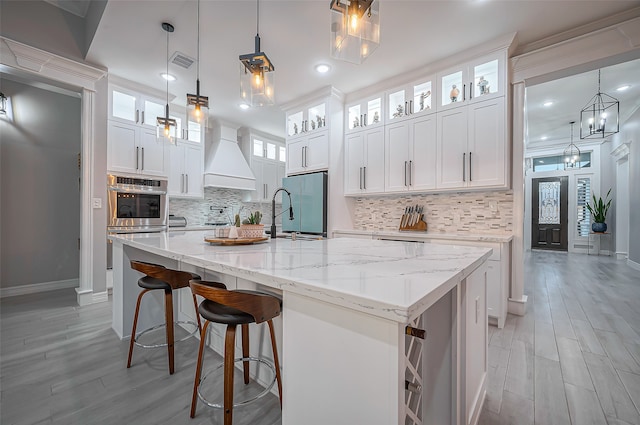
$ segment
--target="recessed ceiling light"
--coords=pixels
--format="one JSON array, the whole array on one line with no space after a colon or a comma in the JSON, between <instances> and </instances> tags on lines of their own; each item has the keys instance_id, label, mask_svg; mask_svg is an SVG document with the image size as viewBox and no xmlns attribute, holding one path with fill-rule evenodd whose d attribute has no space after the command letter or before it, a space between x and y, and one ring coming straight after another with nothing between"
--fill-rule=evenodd
<instances>
[{"instance_id":1,"label":"recessed ceiling light","mask_svg":"<svg viewBox=\"0 0 640 425\"><path fill-rule=\"evenodd\" d=\"M319 73L327 73L331 68L329 65L325 64L319 64L315 66L315 70Z\"/></svg>"},{"instance_id":2,"label":"recessed ceiling light","mask_svg":"<svg viewBox=\"0 0 640 425\"><path fill-rule=\"evenodd\" d=\"M618 86L617 91L624 91L630 88L630 85L624 85L619 87Z\"/></svg>"},{"instance_id":3,"label":"recessed ceiling light","mask_svg":"<svg viewBox=\"0 0 640 425\"><path fill-rule=\"evenodd\" d=\"M552 101L548 101L544 102L543 106L548 107L552 105L553 105L554 102Z\"/></svg>"},{"instance_id":4,"label":"recessed ceiling light","mask_svg":"<svg viewBox=\"0 0 640 425\"><path fill-rule=\"evenodd\" d=\"M240 109L245 110L249 109L250 107L251 106L246 103L240 103L239 105Z\"/></svg>"},{"instance_id":5,"label":"recessed ceiling light","mask_svg":"<svg viewBox=\"0 0 640 425\"><path fill-rule=\"evenodd\" d=\"M162 73L161 76L166 80L171 81L175 81L176 79L176 77L174 75L165 73Z\"/></svg>"},{"instance_id":6,"label":"recessed ceiling light","mask_svg":"<svg viewBox=\"0 0 640 425\"><path fill-rule=\"evenodd\" d=\"M548 137L546 136L542 136L541 139L541 140L545 141L543 140L547 140Z\"/></svg>"}]
</instances>

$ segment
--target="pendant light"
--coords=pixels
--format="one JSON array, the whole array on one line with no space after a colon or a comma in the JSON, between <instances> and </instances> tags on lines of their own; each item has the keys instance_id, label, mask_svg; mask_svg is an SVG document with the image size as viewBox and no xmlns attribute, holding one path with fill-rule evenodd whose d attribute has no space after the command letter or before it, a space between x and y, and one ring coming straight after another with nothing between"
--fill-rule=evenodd
<instances>
[{"instance_id":1,"label":"pendant light","mask_svg":"<svg viewBox=\"0 0 640 425\"><path fill-rule=\"evenodd\" d=\"M198 0L197 5L197 71L196 94L187 94L188 131L195 131L199 133L207 126L209 102L209 97L200 95L200 82L199 78L200 60L200 0Z\"/></svg>"},{"instance_id":2,"label":"pendant light","mask_svg":"<svg viewBox=\"0 0 640 425\"><path fill-rule=\"evenodd\" d=\"M331 0L330 6L331 12L331 56L337 59L358 64L362 63L380 44L380 28L379 1L373 0Z\"/></svg>"},{"instance_id":3,"label":"pendant light","mask_svg":"<svg viewBox=\"0 0 640 425\"><path fill-rule=\"evenodd\" d=\"M241 98L245 103L255 107L275 104L274 94L275 67L264 52L260 52L259 19L259 0L257 0L257 33L255 37L255 52L238 56L241 63L240 70L240 80Z\"/></svg>"},{"instance_id":4,"label":"pendant light","mask_svg":"<svg viewBox=\"0 0 640 425\"><path fill-rule=\"evenodd\" d=\"M157 138L160 139L164 137L171 143L175 145L175 139L177 135L177 129L176 120L169 117L169 81L167 78L166 83L166 96L165 117L157 117ZM164 22L162 25L163 30L167 32L166 52L167 76L169 73L169 33L174 32L174 26L169 23Z\"/></svg>"},{"instance_id":5,"label":"pendant light","mask_svg":"<svg viewBox=\"0 0 640 425\"><path fill-rule=\"evenodd\" d=\"M565 149L563 153L564 161L564 169L566 170L576 168L580 168L580 159L581 153L579 149L573 142L573 126L575 123L575 121L570 122L571 128L571 138L569 146Z\"/></svg>"},{"instance_id":6,"label":"pendant light","mask_svg":"<svg viewBox=\"0 0 640 425\"><path fill-rule=\"evenodd\" d=\"M598 92L581 111L580 138L585 139L603 138L619 132L619 101L611 96L601 92L600 87L601 75L601 71L598 69Z\"/></svg>"}]
</instances>

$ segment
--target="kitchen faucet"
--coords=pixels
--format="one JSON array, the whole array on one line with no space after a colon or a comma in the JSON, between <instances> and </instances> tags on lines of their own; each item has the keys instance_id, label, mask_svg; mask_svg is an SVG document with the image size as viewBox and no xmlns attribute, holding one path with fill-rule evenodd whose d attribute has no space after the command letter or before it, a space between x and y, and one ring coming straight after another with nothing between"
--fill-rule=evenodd
<instances>
[{"instance_id":1,"label":"kitchen faucet","mask_svg":"<svg viewBox=\"0 0 640 425\"><path fill-rule=\"evenodd\" d=\"M289 198L289 220L293 220L294 218L293 210L292 206L291 195L289 191L283 187L276 189L273 195L272 202L272 222L271 226L270 235L271 239L276 239L276 230L275 217L276 219L275 210L275 199L278 192L282 191L286 192ZM284 213L283 210L278 216Z\"/></svg>"}]
</instances>

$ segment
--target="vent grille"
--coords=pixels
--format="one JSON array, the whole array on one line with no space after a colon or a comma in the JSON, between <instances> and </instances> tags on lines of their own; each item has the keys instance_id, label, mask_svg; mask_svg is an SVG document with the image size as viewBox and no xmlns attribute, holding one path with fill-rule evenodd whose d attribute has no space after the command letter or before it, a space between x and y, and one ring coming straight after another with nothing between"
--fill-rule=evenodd
<instances>
[{"instance_id":1,"label":"vent grille","mask_svg":"<svg viewBox=\"0 0 640 425\"><path fill-rule=\"evenodd\" d=\"M172 56L170 60L170 62L185 69L189 69L195 61L195 60L183 53L176 51Z\"/></svg>"}]
</instances>

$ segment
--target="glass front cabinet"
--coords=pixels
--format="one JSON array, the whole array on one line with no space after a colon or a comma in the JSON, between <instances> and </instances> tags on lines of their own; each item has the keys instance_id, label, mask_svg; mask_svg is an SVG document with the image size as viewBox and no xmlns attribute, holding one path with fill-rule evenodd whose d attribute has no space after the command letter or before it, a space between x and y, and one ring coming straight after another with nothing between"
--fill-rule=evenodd
<instances>
[{"instance_id":1,"label":"glass front cabinet","mask_svg":"<svg viewBox=\"0 0 640 425\"><path fill-rule=\"evenodd\" d=\"M323 102L308 107L292 112L287 115L287 132L288 138L298 137L308 133L320 130L323 130L326 125L326 104Z\"/></svg>"},{"instance_id":2,"label":"glass front cabinet","mask_svg":"<svg viewBox=\"0 0 640 425\"><path fill-rule=\"evenodd\" d=\"M346 119L345 128L347 133L354 132L378 126L383 124L383 95L377 95L365 99L348 104L345 109L346 115Z\"/></svg>"},{"instance_id":3,"label":"glass front cabinet","mask_svg":"<svg viewBox=\"0 0 640 425\"><path fill-rule=\"evenodd\" d=\"M438 74L438 82L439 92L437 109L442 110L506 95L506 89L505 66L506 54L503 50L449 69Z\"/></svg>"},{"instance_id":4,"label":"glass front cabinet","mask_svg":"<svg viewBox=\"0 0 640 425\"><path fill-rule=\"evenodd\" d=\"M385 118L386 123L397 122L410 117L422 114L426 114L436 111L432 100L434 96L435 90L433 82L435 80L434 76L428 76L405 86L399 87L397 89L391 90L387 93L387 110Z\"/></svg>"}]
</instances>

